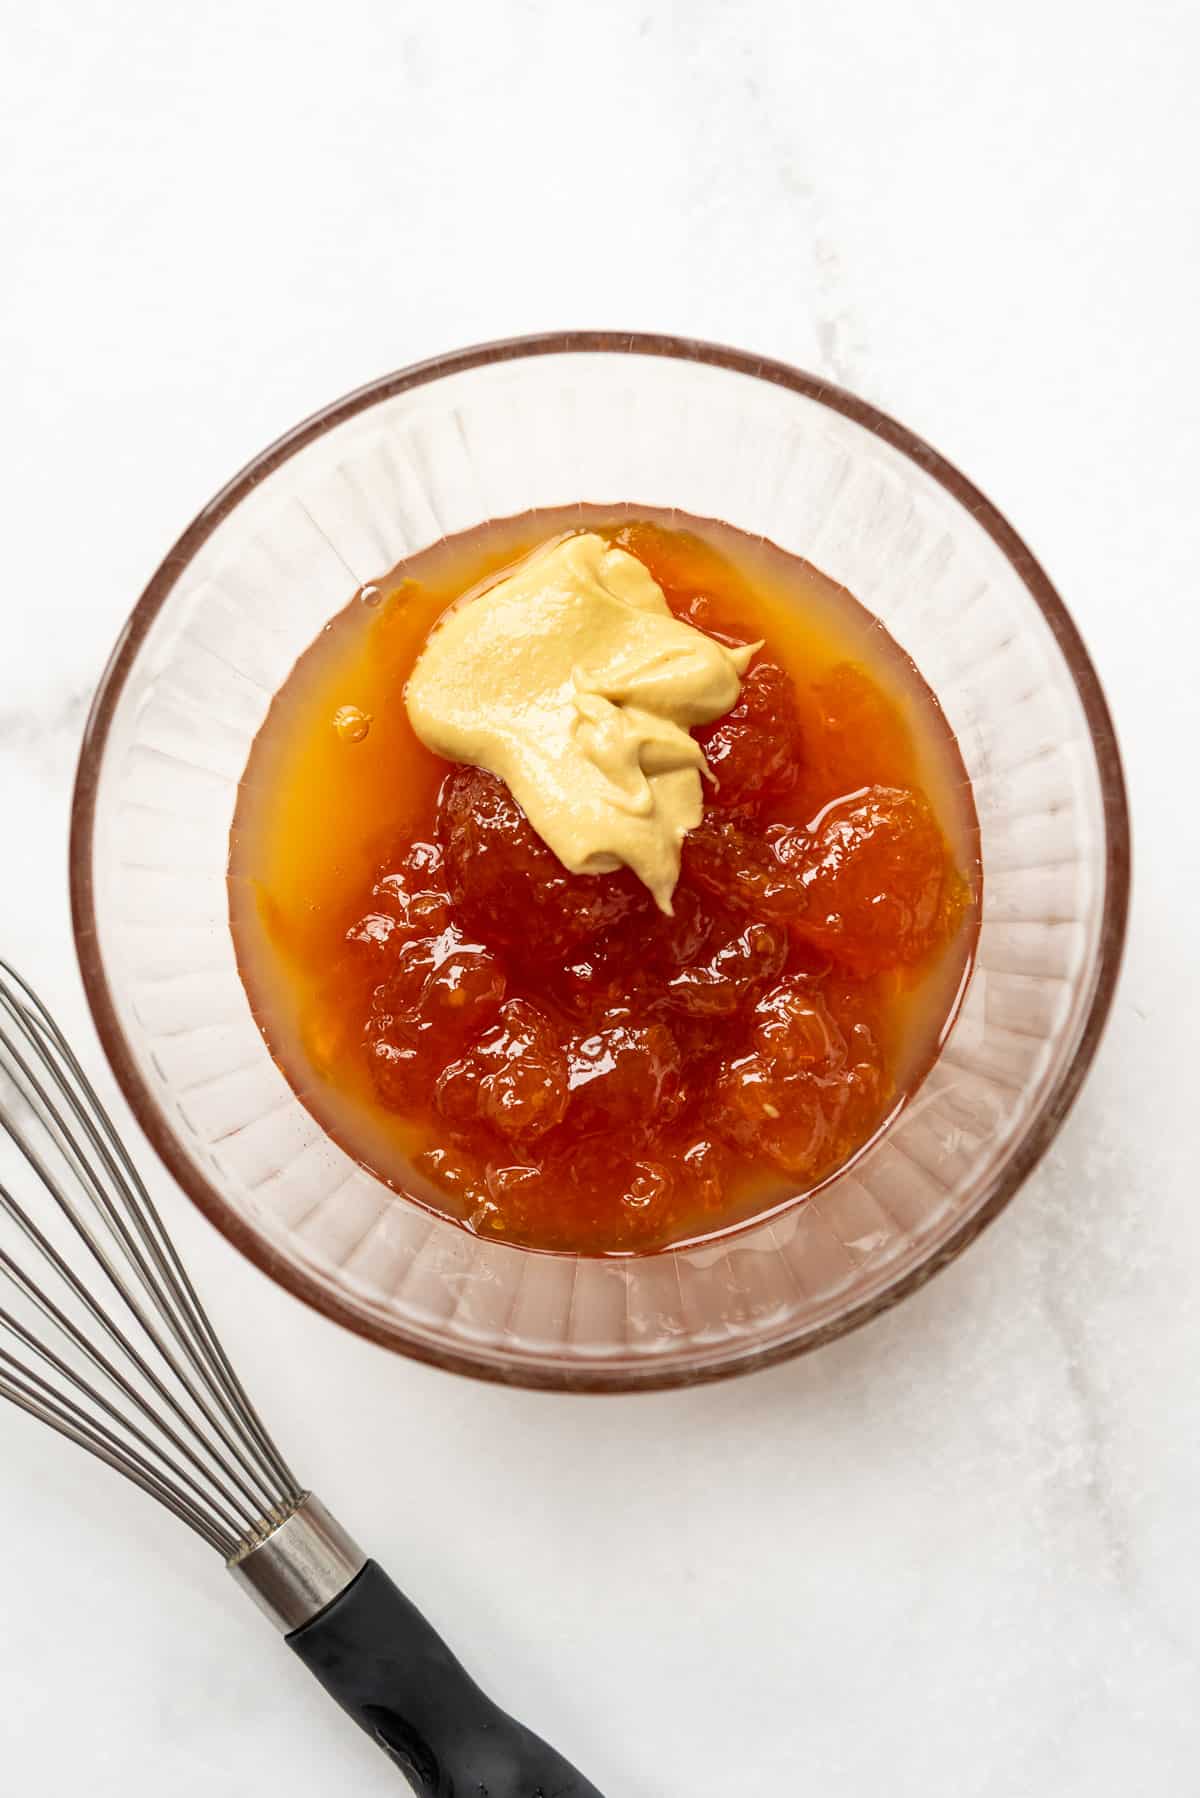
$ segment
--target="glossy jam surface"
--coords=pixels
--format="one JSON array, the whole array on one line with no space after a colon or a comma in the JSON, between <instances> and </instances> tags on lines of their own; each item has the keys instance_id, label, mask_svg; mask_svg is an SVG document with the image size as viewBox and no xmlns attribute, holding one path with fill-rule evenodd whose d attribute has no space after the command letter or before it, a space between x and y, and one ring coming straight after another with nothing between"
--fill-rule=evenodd
<instances>
[{"instance_id":1,"label":"glossy jam surface","mask_svg":"<svg viewBox=\"0 0 1200 1798\"><path fill-rule=\"evenodd\" d=\"M531 828L505 786L488 773L438 761L411 734L400 693L430 625L448 603L551 535L585 521L579 508L496 524L434 548L360 593L300 661L257 738L243 783L231 848L231 916L246 988L272 1052L304 1102L349 1151L387 1180L481 1234L548 1250L626 1254L717 1233L829 1177L869 1140L924 1074L951 1013L973 946L978 877L973 809L953 740L932 696L878 623L809 567L721 526L586 510L586 522L643 559L680 617L731 644L764 639L732 712L698 733L714 777L701 825L689 837L669 919L631 873L571 876Z\"/></svg>"}]
</instances>

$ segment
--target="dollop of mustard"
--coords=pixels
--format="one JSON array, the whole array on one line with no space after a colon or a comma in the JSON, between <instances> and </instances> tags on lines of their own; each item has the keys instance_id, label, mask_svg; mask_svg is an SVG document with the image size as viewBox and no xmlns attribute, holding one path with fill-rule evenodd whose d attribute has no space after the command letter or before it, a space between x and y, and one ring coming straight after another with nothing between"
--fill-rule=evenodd
<instances>
[{"instance_id":1,"label":"dollop of mustard","mask_svg":"<svg viewBox=\"0 0 1200 1798\"><path fill-rule=\"evenodd\" d=\"M682 838L700 822L706 761L689 727L715 720L732 707L756 645L730 649L672 616L660 587L640 560L594 533L580 533L546 543L501 580L452 607L435 626L405 688L405 703L417 737L440 756L485 768L505 781L539 835L572 873L603 873L625 864L642 880L666 914L679 876Z\"/></svg>"}]
</instances>

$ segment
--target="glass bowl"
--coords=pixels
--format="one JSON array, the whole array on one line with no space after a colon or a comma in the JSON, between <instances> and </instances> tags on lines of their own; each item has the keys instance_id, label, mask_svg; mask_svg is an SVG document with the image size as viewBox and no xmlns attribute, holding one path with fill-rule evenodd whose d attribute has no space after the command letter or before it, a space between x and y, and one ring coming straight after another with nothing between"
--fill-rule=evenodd
<instances>
[{"instance_id":1,"label":"glass bowl","mask_svg":"<svg viewBox=\"0 0 1200 1798\"><path fill-rule=\"evenodd\" d=\"M169 1170L211 1220L267 1273L323 1312L380 1343L447 1368L525 1385L594 1390L663 1387L741 1371L819 1344L893 1304L964 1247L1006 1203L1056 1133L1089 1065L1113 993L1128 895L1128 822L1118 753L1104 697L1075 627L1039 565L996 509L934 450L857 398L788 366L697 342L629 334L565 333L477 347L402 371L339 401L264 452L209 504L166 557L135 609L101 684L82 748L72 815L71 883L78 956L100 1036L131 1106ZM807 558L869 605L913 658L945 707L973 783L981 830L985 889L976 964L959 1014L937 1063L908 1107L854 1166L811 1197L705 1244L620 1260L538 1253L475 1237L384 1186L335 1146L296 1098L266 1051L238 977L227 918L225 872L230 815L251 741L296 657L359 585L440 537L492 517L583 501L642 504L720 518Z\"/></svg>"}]
</instances>

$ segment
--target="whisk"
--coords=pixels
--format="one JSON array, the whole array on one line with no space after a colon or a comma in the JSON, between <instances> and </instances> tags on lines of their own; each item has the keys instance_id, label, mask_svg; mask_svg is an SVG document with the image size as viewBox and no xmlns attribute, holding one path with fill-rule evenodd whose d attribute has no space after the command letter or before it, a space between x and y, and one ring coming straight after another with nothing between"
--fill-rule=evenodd
<instances>
[{"instance_id":1,"label":"whisk","mask_svg":"<svg viewBox=\"0 0 1200 1798\"><path fill-rule=\"evenodd\" d=\"M323 1686L399 1767L421 1798L599 1798L598 1791L556 1752L488 1700L424 1618L293 1473L258 1415L220 1342L133 1162L62 1032L30 986L0 961L0 1123L12 1143L0 1168L0 1394L142 1488L217 1552Z\"/></svg>"}]
</instances>

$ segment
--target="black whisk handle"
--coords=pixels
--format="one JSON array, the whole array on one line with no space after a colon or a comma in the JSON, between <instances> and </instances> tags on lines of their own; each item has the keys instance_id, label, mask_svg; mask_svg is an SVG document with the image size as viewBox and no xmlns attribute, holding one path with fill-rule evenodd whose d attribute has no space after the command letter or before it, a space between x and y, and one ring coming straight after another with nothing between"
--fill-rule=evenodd
<instances>
[{"instance_id":1,"label":"black whisk handle","mask_svg":"<svg viewBox=\"0 0 1200 1798\"><path fill-rule=\"evenodd\" d=\"M376 1563L369 1560L347 1588L313 1619L286 1637L289 1645L329 1693L403 1771L420 1798L602 1798L596 1788L541 1739L496 1706L473 1681L437 1633Z\"/></svg>"}]
</instances>

